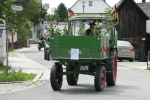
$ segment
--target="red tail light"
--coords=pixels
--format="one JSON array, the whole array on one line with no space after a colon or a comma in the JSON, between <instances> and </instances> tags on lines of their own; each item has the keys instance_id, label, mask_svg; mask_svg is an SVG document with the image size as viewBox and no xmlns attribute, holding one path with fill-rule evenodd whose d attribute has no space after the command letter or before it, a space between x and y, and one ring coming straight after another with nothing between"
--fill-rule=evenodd
<instances>
[{"instance_id":1,"label":"red tail light","mask_svg":"<svg viewBox=\"0 0 150 100\"><path fill-rule=\"evenodd\" d=\"M132 47L131 52L135 52L135 49L133 48Z\"/></svg>"}]
</instances>

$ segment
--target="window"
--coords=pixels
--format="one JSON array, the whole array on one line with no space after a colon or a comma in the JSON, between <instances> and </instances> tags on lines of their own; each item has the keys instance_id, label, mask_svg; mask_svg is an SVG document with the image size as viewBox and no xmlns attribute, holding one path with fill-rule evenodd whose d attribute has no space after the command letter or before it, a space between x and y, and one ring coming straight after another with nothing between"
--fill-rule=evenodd
<instances>
[{"instance_id":1,"label":"window","mask_svg":"<svg viewBox=\"0 0 150 100\"><path fill-rule=\"evenodd\" d=\"M30 38L33 38L32 32L30 32L29 35Z\"/></svg>"},{"instance_id":2,"label":"window","mask_svg":"<svg viewBox=\"0 0 150 100\"><path fill-rule=\"evenodd\" d=\"M91 1L89 1L89 6L92 6L93 2Z\"/></svg>"},{"instance_id":3,"label":"window","mask_svg":"<svg viewBox=\"0 0 150 100\"><path fill-rule=\"evenodd\" d=\"M37 38L39 38L40 34L40 30L37 30Z\"/></svg>"}]
</instances>

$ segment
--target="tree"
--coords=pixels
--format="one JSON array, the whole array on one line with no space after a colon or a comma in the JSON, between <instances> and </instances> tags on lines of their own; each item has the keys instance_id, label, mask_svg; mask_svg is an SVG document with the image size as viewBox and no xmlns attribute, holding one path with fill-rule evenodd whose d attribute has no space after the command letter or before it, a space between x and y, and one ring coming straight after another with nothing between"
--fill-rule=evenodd
<instances>
[{"instance_id":1,"label":"tree","mask_svg":"<svg viewBox=\"0 0 150 100\"><path fill-rule=\"evenodd\" d=\"M47 14L48 9L50 8L49 5L50 4L44 3L46 4L41 4L41 1L40 4L42 6L39 6L40 11L40 15L39 13L35 14L33 18L31 18L31 21L35 24L33 25L37 25L39 22L39 18L43 18L44 19Z\"/></svg>"},{"instance_id":2,"label":"tree","mask_svg":"<svg viewBox=\"0 0 150 100\"><path fill-rule=\"evenodd\" d=\"M6 20L6 16L5 16L7 12L13 12L12 8L11 8L13 4L13 1L11 0L0 0L0 24L3 24L3 20Z\"/></svg>"},{"instance_id":3,"label":"tree","mask_svg":"<svg viewBox=\"0 0 150 100\"><path fill-rule=\"evenodd\" d=\"M38 23L40 17L42 16L44 17L46 15L48 7L48 4L46 4L42 5L42 9L41 8L41 2L38 0L29 0L29 2L20 4L20 6L23 6L23 10L21 11L11 12L7 12L6 14L8 21L7 19L7 24L11 25L10 26L10 30L9 28L10 34L18 33L17 34L19 42L20 41L25 41L29 38L28 35L30 31L31 33L31 30L32 26ZM43 10L44 13L41 13L41 10Z\"/></svg>"},{"instance_id":4,"label":"tree","mask_svg":"<svg viewBox=\"0 0 150 100\"><path fill-rule=\"evenodd\" d=\"M23 36L20 34L29 34L24 32L27 32L22 30L25 30L22 28L25 28L25 23L29 21L33 21L31 20L34 19L34 16L39 15L40 15L40 9L39 11L40 2L36 0L28 0L30 1L26 3L22 3L21 6L23 6L23 10L22 11L18 11L17 13L17 11L13 13L14 12L7 12L6 14L7 20L7 24L11 25L10 26L10 29L9 30L11 34L14 34L15 32L19 35L17 36ZM19 40L26 40L26 37L21 37L23 38ZM28 30L32 30L30 29L32 28L28 29ZM14 32L12 31L13 29L14 31ZM38 20L37 18L36 20ZM33 9L35 10L32 10Z\"/></svg>"},{"instance_id":5,"label":"tree","mask_svg":"<svg viewBox=\"0 0 150 100\"><path fill-rule=\"evenodd\" d=\"M63 3L60 3L57 8L56 14L57 13L59 15L60 21L66 21L64 20L68 17L67 10L67 9Z\"/></svg>"}]
</instances>

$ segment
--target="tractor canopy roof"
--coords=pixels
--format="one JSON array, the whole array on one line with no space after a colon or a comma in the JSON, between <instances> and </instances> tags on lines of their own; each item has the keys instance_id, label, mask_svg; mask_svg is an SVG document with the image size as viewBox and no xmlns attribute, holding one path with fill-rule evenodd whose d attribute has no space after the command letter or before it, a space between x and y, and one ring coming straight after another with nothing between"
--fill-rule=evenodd
<instances>
[{"instance_id":1,"label":"tractor canopy roof","mask_svg":"<svg viewBox=\"0 0 150 100\"><path fill-rule=\"evenodd\" d=\"M106 18L106 14L101 14L103 13L99 14L89 14L85 13L87 14L83 13L85 14L78 14L68 19L71 21L72 20L85 20L83 19L88 20L93 19L97 20L104 19Z\"/></svg>"}]
</instances>

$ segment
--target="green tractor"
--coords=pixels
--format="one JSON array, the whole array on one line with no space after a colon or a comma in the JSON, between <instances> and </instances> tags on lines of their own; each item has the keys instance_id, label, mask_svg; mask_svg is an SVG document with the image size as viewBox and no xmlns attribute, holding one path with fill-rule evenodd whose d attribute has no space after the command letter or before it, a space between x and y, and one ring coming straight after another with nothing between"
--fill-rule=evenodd
<instances>
[{"instance_id":1,"label":"green tractor","mask_svg":"<svg viewBox=\"0 0 150 100\"><path fill-rule=\"evenodd\" d=\"M109 86L115 86L116 82L117 72L117 34L116 27L114 27L110 26L114 23L114 20L112 20L106 19L105 15L99 14L80 14L70 18L68 26L70 30L69 34L63 35L51 35L50 40L50 47L49 49L51 53L50 54L50 59L52 60L56 60L55 64L51 67L50 77L50 81L52 89L55 90L60 90L62 86L63 80L63 75L66 75L66 77L68 85L77 85L78 80L79 78L79 74L82 74L94 76L94 82L95 90L98 91L103 91L105 86L105 81L108 87ZM95 31L93 28L94 33L93 35L85 36L84 34L86 29L90 23L95 23Z\"/></svg>"}]
</instances>

